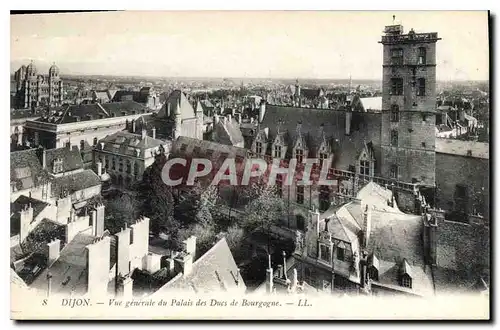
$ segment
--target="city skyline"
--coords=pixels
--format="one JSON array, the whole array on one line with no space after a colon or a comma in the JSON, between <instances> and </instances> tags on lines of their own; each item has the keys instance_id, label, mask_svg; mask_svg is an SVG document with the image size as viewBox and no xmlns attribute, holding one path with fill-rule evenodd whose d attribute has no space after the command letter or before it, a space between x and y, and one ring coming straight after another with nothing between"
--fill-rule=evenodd
<instances>
[{"instance_id":1,"label":"city skyline","mask_svg":"<svg viewBox=\"0 0 500 330\"><path fill-rule=\"evenodd\" d=\"M489 53L487 12L264 12L249 12L120 12L22 15L11 16L11 73L32 60L43 74L54 61L59 66L63 75L90 75L156 77L256 78L285 79L301 78L310 79L352 79L380 80L382 76L382 61L380 39L384 25L392 25L392 15L396 15L396 23L401 23L407 32L412 28L417 32L438 32L440 40L437 52L437 79L442 81L457 80L489 80Z\"/></svg>"}]
</instances>

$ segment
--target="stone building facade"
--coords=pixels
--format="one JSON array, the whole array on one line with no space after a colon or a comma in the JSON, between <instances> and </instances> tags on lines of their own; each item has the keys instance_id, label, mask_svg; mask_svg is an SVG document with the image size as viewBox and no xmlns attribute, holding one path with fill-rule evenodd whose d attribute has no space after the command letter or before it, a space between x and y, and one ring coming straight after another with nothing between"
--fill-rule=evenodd
<instances>
[{"instance_id":1,"label":"stone building facade","mask_svg":"<svg viewBox=\"0 0 500 330\"><path fill-rule=\"evenodd\" d=\"M38 74L37 69L32 61L28 66L22 66L15 72L14 77L16 88L15 104L14 105L15 108L30 108L40 106L57 106L61 105L64 99L64 95L63 82L59 75L60 73L59 69L55 64L50 67L47 77L41 74Z\"/></svg>"}]
</instances>

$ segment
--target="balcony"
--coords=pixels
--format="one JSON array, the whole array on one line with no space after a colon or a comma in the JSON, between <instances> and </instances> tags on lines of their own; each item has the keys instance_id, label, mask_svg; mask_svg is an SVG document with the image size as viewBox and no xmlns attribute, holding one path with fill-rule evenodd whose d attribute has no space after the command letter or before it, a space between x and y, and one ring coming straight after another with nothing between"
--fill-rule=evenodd
<instances>
[{"instance_id":1,"label":"balcony","mask_svg":"<svg viewBox=\"0 0 500 330\"><path fill-rule=\"evenodd\" d=\"M435 42L442 39L438 37L438 33L432 32L434 33L412 33L404 35L390 35L382 36L380 43L385 44L396 44L402 43L425 42Z\"/></svg>"}]
</instances>

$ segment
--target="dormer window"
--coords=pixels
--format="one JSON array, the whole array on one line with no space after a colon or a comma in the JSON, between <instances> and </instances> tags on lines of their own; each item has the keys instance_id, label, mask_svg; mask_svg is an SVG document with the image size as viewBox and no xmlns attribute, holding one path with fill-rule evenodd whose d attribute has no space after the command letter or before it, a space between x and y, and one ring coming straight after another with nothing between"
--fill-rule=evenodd
<instances>
[{"instance_id":1,"label":"dormer window","mask_svg":"<svg viewBox=\"0 0 500 330\"><path fill-rule=\"evenodd\" d=\"M360 174L365 175L370 175L370 162L366 160L361 160L360 163Z\"/></svg>"},{"instance_id":2,"label":"dormer window","mask_svg":"<svg viewBox=\"0 0 500 330\"><path fill-rule=\"evenodd\" d=\"M258 141L256 143L256 153L260 155L261 153L262 155L262 142Z\"/></svg>"},{"instance_id":3,"label":"dormer window","mask_svg":"<svg viewBox=\"0 0 500 330\"><path fill-rule=\"evenodd\" d=\"M55 159L53 163L53 173L55 174L62 173L63 171L63 160L59 158L57 159Z\"/></svg>"},{"instance_id":4,"label":"dormer window","mask_svg":"<svg viewBox=\"0 0 500 330\"><path fill-rule=\"evenodd\" d=\"M411 267L406 259L404 259L402 264L401 267L401 271L400 280L401 286L412 289L412 271Z\"/></svg>"},{"instance_id":5,"label":"dormer window","mask_svg":"<svg viewBox=\"0 0 500 330\"><path fill-rule=\"evenodd\" d=\"M303 153L304 153L302 149L296 149L296 158L298 163L302 163L303 161Z\"/></svg>"},{"instance_id":6,"label":"dormer window","mask_svg":"<svg viewBox=\"0 0 500 330\"><path fill-rule=\"evenodd\" d=\"M345 242L341 242L337 245L336 250L336 254L337 260L342 261L346 261L346 247L344 243Z\"/></svg>"},{"instance_id":7,"label":"dormer window","mask_svg":"<svg viewBox=\"0 0 500 330\"><path fill-rule=\"evenodd\" d=\"M281 158L282 152L281 146L279 145L275 145L274 148L274 157L277 158Z\"/></svg>"},{"instance_id":8,"label":"dormer window","mask_svg":"<svg viewBox=\"0 0 500 330\"><path fill-rule=\"evenodd\" d=\"M403 287L412 288L412 279L408 276L403 276L401 280L402 281L401 284Z\"/></svg>"},{"instance_id":9,"label":"dormer window","mask_svg":"<svg viewBox=\"0 0 500 330\"><path fill-rule=\"evenodd\" d=\"M319 246L319 259L330 264L332 259L331 250L331 244L325 243L320 243Z\"/></svg>"}]
</instances>

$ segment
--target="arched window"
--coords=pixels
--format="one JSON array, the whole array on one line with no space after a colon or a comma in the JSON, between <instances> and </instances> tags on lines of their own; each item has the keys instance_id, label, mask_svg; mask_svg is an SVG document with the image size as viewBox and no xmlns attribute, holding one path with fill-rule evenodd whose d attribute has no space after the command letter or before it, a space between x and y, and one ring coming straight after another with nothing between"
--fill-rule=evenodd
<instances>
[{"instance_id":1,"label":"arched window","mask_svg":"<svg viewBox=\"0 0 500 330\"><path fill-rule=\"evenodd\" d=\"M393 104L391 107L391 121L394 122L399 122L399 106L397 104Z\"/></svg>"}]
</instances>

